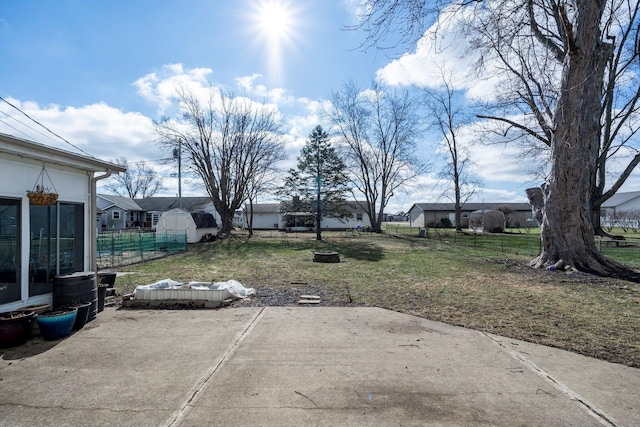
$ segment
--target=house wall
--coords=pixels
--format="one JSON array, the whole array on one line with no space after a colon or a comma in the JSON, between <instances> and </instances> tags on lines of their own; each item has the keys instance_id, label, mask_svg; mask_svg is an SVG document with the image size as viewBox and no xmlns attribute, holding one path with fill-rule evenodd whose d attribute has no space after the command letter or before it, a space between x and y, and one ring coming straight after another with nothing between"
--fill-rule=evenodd
<instances>
[{"instance_id":1,"label":"house wall","mask_svg":"<svg viewBox=\"0 0 640 427\"><path fill-rule=\"evenodd\" d=\"M360 219L355 213L353 217L344 219L328 218L324 218L322 221L321 228L328 230L342 230L348 228L355 228L359 226L362 228L366 228L371 226L368 216L363 213ZM278 212L271 212L269 213L254 213L253 224L254 230L286 230L286 225L282 219L282 215ZM292 231L305 231L309 229L306 227L299 227Z\"/></svg>"},{"instance_id":2,"label":"house wall","mask_svg":"<svg viewBox=\"0 0 640 427\"><path fill-rule=\"evenodd\" d=\"M422 211L419 207L414 207L410 212L411 223L411 227L418 227L422 228L429 227L436 227L441 226L441 218L449 218L450 212L444 211Z\"/></svg>"},{"instance_id":3,"label":"house wall","mask_svg":"<svg viewBox=\"0 0 640 427\"><path fill-rule=\"evenodd\" d=\"M424 228L425 224L424 211L416 206L413 206L411 210L409 211L410 225L412 227Z\"/></svg>"},{"instance_id":4,"label":"house wall","mask_svg":"<svg viewBox=\"0 0 640 427\"><path fill-rule=\"evenodd\" d=\"M620 204L614 207L609 207L605 209L606 216L615 216L621 212L637 210L640 210L640 198L635 198Z\"/></svg>"},{"instance_id":5,"label":"house wall","mask_svg":"<svg viewBox=\"0 0 640 427\"><path fill-rule=\"evenodd\" d=\"M259 213L254 212L253 217L253 230L265 230L284 229L284 225L282 220L282 216L279 212L275 212ZM249 226L246 223L245 226Z\"/></svg>"},{"instance_id":6,"label":"house wall","mask_svg":"<svg viewBox=\"0 0 640 427\"><path fill-rule=\"evenodd\" d=\"M112 207L104 210L101 216L101 230L99 231L106 232L111 231L122 230L126 229L126 224L128 212L118 207ZM114 218L115 215L118 218Z\"/></svg>"},{"instance_id":7,"label":"house wall","mask_svg":"<svg viewBox=\"0 0 640 427\"><path fill-rule=\"evenodd\" d=\"M349 218L342 219L330 218L323 218L321 222L321 229L338 230L349 229L358 227L362 228L366 228L371 226L369 218L365 213L361 213L360 215L356 214Z\"/></svg>"},{"instance_id":8,"label":"house wall","mask_svg":"<svg viewBox=\"0 0 640 427\"><path fill-rule=\"evenodd\" d=\"M33 233L30 227L30 204L26 192L33 189L43 166L42 162L3 153L0 159L0 198L20 200L20 233L19 264L20 268L17 273L20 290L20 300L0 305L0 311L10 311L27 305L45 303L52 304L52 296L51 292L41 295L29 296L29 282L30 250ZM90 229L95 225L95 218L88 219L90 203L89 197L92 175L88 172L46 163L46 170L53 184L49 183L48 179L45 175L43 184L59 194L58 202L74 203L81 205L83 221L82 227L83 235L74 237L82 240L83 252L81 256L83 265L75 267L76 271L82 271L88 269L90 264Z\"/></svg>"}]
</instances>

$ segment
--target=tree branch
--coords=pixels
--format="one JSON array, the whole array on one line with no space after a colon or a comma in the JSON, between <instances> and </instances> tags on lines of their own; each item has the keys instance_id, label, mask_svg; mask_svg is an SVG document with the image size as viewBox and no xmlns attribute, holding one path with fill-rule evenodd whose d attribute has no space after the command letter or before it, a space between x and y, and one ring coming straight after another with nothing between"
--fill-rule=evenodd
<instances>
[{"instance_id":1,"label":"tree branch","mask_svg":"<svg viewBox=\"0 0 640 427\"><path fill-rule=\"evenodd\" d=\"M532 136L545 144L545 145L550 146L550 141L546 139L541 136L536 132L529 128L521 124L511 120L501 117L482 115L475 116L482 119L486 119L500 121L508 124L513 127L517 128Z\"/></svg>"}]
</instances>

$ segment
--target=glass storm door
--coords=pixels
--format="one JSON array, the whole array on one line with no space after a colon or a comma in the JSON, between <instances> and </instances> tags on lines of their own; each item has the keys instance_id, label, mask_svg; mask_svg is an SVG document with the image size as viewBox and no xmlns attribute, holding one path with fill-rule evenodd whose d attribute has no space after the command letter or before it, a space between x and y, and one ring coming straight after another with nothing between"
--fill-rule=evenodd
<instances>
[{"instance_id":1,"label":"glass storm door","mask_svg":"<svg viewBox=\"0 0 640 427\"><path fill-rule=\"evenodd\" d=\"M21 232L20 221L20 200L4 199L0 198L0 304L4 304L20 300L21 295L20 273L20 236Z\"/></svg>"}]
</instances>

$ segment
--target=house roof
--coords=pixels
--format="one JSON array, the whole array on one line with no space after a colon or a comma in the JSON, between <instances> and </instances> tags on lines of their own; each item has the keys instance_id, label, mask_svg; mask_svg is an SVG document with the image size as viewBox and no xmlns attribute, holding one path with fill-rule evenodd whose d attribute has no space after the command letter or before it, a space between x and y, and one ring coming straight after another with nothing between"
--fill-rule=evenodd
<instances>
[{"instance_id":1,"label":"house roof","mask_svg":"<svg viewBox=\"0 0 640 427\"><path fill-rule=\"evenodd\" d=\"M5 153L39 161L48 164L52 164L84 170L91 172L105 172L118 173L126 171L126 167L103 161L91 156L78 154L31 141L0 133L0 153Z\"/></svg>"},{"instance_id":2,"label":"house roof","mask_svg":"<svg viewBox=\"0 0 640 427\"><path fill-rule=\"evenodd\" d=\"M252 205L253 213L270 213L279 212L280 210L280 203L264 203L260 204L254 204ZM245 205L245 210L248 211L249 209L249 205Z\"/></svg>"},{"instance_id":3,"label":"house roof","mask_svg":"<svg viewBox=\"0 0 640 427\"><path fill-rule=\"evenodd\" d=\"M135 199L135 201L144 211L151 212L157 211L158 212L163 212L180 207L180 201L178 197L147 197L149 198ZM206 206L212 203L211 198L209 197L182 197L182 209L189 212L203 212Z\"/></svg>"},{"instance_id":4,"label":"house roof","mask_svg":"<svg viewBox=\"0 0 640 427\"><path fill-rule=\"evenodd\" d=\"M603 203L601 207L605 208L610 207L616 207L620 205L628 202L639 197L640 197L640 191L636 191L632 192L623 192L614 194L613 196Z\"/></svg>"},{"instance_id":5,"label":"house roof","mask_svg":"<svg viewBox=\"0 0 640 427\"><path fill-rule=\"evenodd\" d=\"M253 204L253 213L277 213L281 211L281 203L264 203L260 204ZM353 212L362 212L364 211L363 207L366 203L363 201L345 201L346 204L349 210ZM243 210L248 211L249 207L247 204ZM297 213L300 214L309 214L307 213Z\"/></svg>"},{"instance_id":6,"label":"house roof","mask_svg":"<svg viewBox=\"0 0 640 427\"><path fill-rule=\"evenodd\" d=\"M473 211L487 209L494 209L498 206L502 205L506 205L517 211L531 211L531 205L527 203L513 203L495 202L493 203L465 203L462 207L462 211ZM415 203L410 210L413 210L416 206L419 210L426 211L455 211L455 203Z\"/></svg>"},{"instance_id":7,"label":"house roof","mask_svg":"<svg viewBox=\"0 0 640 427\"><path fill-rule=\"evenodd\" d=\"M111 207L116 206L127 211L145 211L132 199L127 197L111 195L98 194L97 196L111 203L111 205L101 208L104 210L111 208Z\"/></svg>"}]
</instances>

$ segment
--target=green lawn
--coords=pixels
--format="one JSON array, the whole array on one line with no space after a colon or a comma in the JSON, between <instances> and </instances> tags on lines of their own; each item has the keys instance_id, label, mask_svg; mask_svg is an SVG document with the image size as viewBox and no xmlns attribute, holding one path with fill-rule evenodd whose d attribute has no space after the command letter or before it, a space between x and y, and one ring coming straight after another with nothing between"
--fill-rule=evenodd
<instances>
[{"instance_id":1,"label":"green lawn","mask_svg":"<svg viewBox=\"0 0 640 427\"><path fill-rule=\"evenodd\" d=\"M267 293L310 287L323 291L323 304L336 305L376 306L524 340L553 346L640 368L640 285L577 273L572 274L530 269L528 265L531 255L525 253L530 241L539 239L534 234L510 235L508 239L498 236L467 241L453 240L455 233L449 238L434 239L368 234L323 233L324 242L316 242L311 234L298 234L285 237L272 233L250 239L235 237L229 240L190 246L189 252L124 268L137 274L119 277L116 284L120 292L132 292L136 285L147 284L166 278L182 281L222 281L233 279ZM326 249L337 250L343 262L339 264L312 263L313 252Z\"/></svg>"}]
</instances>

